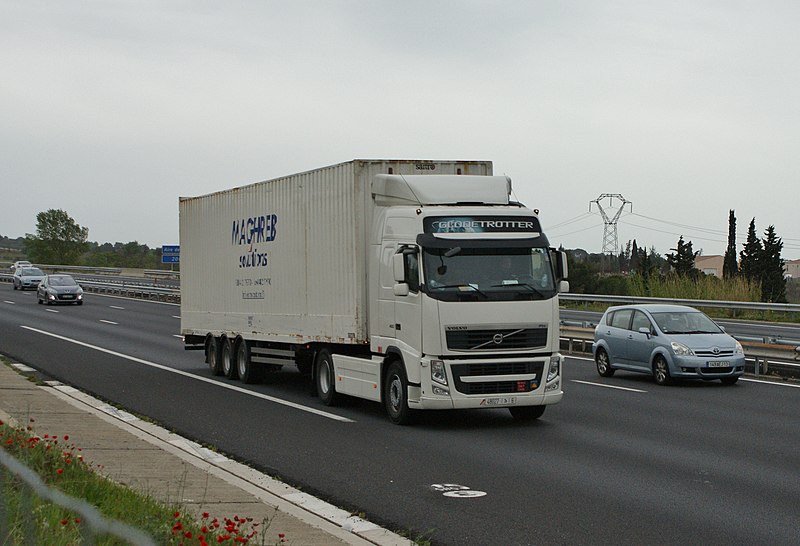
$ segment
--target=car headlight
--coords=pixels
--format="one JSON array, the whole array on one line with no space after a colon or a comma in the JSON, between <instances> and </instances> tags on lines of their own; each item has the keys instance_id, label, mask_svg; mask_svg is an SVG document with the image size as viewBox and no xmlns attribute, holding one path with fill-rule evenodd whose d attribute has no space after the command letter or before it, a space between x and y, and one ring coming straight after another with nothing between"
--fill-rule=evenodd
<instances>
[{"instance_id":1,"label":"car headlight","mask_svg":"<svg viewBox=\"0 0 800 546\"><path fill-rule=\"evenodd\" d=\"M679 356L694 356L693 352L690 348L683 344L673 341L671 343L671 347L674 353Z\"/></svg>"},{"instance_id":2,"label":"car headlight","mask_svg":"<svg viewBox=\"0 0 800 546\"><path fill-rule=\"evenodd\" d=\"M439 360L432 360L430 364L431 364L431 379L435 382L444 385L448 385L445 365L443 361Z\"/></svg>"},{"instance_id":3,"label":"car headlight","mask_svg":"<svg viewBox=\"0 0 800 546\"><path fill-rule=\"evenodd\" d=\"M740 342L738 341L735 342L735 347L734 354L742 354L744 353L743 348Z\"/></svg>"},{"instance_id":4,"label":"car headlight","mask_svg":"<svg viewBox=\"0 0 800 546\"><path fill-rule=\"evenodd\" d=\"M547 374L547 382L550 382L558 378L560 374L560 357L551 357L549 366Z\"/></svg>"}]
</instances>

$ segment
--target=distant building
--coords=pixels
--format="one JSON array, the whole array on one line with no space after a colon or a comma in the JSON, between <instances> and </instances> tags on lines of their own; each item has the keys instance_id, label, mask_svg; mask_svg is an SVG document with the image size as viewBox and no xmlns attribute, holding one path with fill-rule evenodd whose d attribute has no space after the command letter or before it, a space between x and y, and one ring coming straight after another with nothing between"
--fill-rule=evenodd
<instances>
[{"instance_id":1,"label":"distant building","mask_svg":"<svg viewBox=\"0 0 800 546\"><path fill-rule=\"evenodd\" d=\"M784 272L785 276L794 279L800 279L800 260L796 260L786 261L784 267Z\"/></svg>"},{"instance_id":2,"label":"distant building","mask_svg":"<svg viewBox=\"0 0 800 546\"><path fill-rule=\"evenodd\" d=\"M719 278L723 278L724 256L718 255L714 255L702 256L698 255L695 259L695 267L703 273L707 275L713 275Z\"/></svg>"}]
</instances>

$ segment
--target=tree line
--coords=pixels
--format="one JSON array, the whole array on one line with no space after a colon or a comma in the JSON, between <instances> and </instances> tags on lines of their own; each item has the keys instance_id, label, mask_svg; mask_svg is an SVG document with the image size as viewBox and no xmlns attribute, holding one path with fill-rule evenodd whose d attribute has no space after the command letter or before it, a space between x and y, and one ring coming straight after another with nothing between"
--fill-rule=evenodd
<instances>
[{"instance_id":1,"label":"tree line","mask_svg":"<svg viewBox=\"0 0 800 546\"><path fill-rule=\"evenodd\" d=\"M27 259L37 264L74 265L97 267L132 268L155 269L163 267L161 263L161 248L150 248L145 244L140 244L136 241L125 243L100 243L88 241L88 228L81 226L63 210L51 209L36 214L36 234L27 234L24 238L12 239L0 236L0 247L24 253Z\"/></svg>"},{"instance_id":2,"label":"tree line","mask_svg":"<svg viewBox=\"0 0 800 546\"><path fill-rule=\"evenodd\" d=\"M699 252L693 249L693 244L680 236L674 248L664 256L632 239L618 255L591 254L581 249L568 250L571 291L578 293L632 295L663 297L666 292L677 298L688 298L688 295L674 295L675 290L693 294L692 299L721 299L783 303L787 301L787 281L784 276L783 243L772 224L767 228L762 239L757 236L755 218L750 221L747 240L737 252L735 212L730 210L727 248L724 256L723 279L709 278L694 266ZM161 248L152 249L135 241L127 243L88 243L88 229L79 225L63 210L51 209L37 214L36 232L19 239L0 238L0 248L21 249L33 263L103 267L156 269L161 267ZM800 280L790 286L790 292L800 298Z\"/></svg>"}]
</instances>

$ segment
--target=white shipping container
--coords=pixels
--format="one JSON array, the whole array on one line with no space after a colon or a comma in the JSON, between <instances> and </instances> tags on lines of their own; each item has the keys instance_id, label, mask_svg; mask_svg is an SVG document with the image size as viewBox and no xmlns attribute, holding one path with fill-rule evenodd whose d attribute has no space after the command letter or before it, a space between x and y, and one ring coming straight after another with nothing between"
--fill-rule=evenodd
<instances>
[{"instance_id":1,"label":"white shipping container","mask_svg":"<svg viewBox=\"0 0 800 546\"><path fill-rule=\"evenodd\" d=\"M184 335L226 334L230 336L241 335L247 339L291 343L319 342L353 344L369 344L367 301L367 255L374 203L371 192L372 181L377 174L440 174L493 175L490 161L354 160L348 162L198 197L181 198L179 204L181 260L181 330Z\"/></svg>"}]
</instances>

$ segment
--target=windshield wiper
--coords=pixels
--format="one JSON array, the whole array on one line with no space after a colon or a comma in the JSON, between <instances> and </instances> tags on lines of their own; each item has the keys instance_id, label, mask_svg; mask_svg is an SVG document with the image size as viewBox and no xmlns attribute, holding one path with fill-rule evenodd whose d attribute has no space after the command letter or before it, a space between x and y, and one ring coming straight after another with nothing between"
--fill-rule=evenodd
<instances>
[{"instance_id":1,"label":"windshield wiper","mask_svg":"<svg viewBox=\"0 0 800 546\"><path fill-rule=\"evenodd\" d=\"M502 284L492 285L491 288L502 287L510 287L521 286L538 295L544 299L545 297L544 293L539 290L530 284L523 282L514 282L516 283Z\"/></svg>"},{"instance_id":2,"label":"windshield wiper","mask_svg":"<svg viewBox=\"0 0 800 546\"><path fill-rule=\"evenodd\" d=\"M486 294L474 285L465 283L461 283L463 284L458 284L440 285L432 288L438 289L455 288L462 288L467 287L474 291L478 293L486 299L489 299L488 295Z\"/></svg>"}]
</instances>

